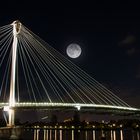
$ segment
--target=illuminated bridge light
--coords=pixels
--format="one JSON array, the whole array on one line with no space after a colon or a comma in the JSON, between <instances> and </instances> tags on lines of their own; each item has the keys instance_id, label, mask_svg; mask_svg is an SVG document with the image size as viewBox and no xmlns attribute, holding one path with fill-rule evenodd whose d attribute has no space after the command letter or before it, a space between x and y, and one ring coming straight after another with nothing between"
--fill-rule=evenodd
<instances>
[{"instance_id":1,"label":"illuminated bridge light","mask_svg":"<svg viewBox=\"0 0 140 140\"><path fill-rule=\"evenodd\" d=\"M76 107L78 111L81 109L81 106L79 105L74 106Z\"/></svg>"},{"instance_id":2,"label":"illuminated bridge light","mask_svg":"<svg viewBox=\"0 0 140 140\"><path fill-rule=\"evenodd\" d=\"M117 112L118 110L118 114L121 110L121 112L125 111L123 112L127 111L131 113L133 112L134 113L140 113L140 109L131 107L115 106L107 105L103 105L89 104L69 103L55 103L39 102L38 103L32 102L17 102L19 103L15 103L15 108L17 108L17 109L21 107L26 109L37 108L35 107L40 108L44 107L42 108L56 107L60 108L62 107L71 108L75 109L73 108L77 108L77 110L81 110L81 108L90 108L92 109L93 107L93 111L95 109L101 109L99 108L106 110L112 109L113 112L114 108ZM0 108L3 108L4 110L4 106L9 106L9 103L5 102L5 103L3 102L1 103L0 104Z\"/></svg>"},{"instance_id":3,"label":"illuminated bridge light","mask_svg":"<svg viewBox=\"0 0 140 140\"><path fill-rule=\"evenodd\" d=\"M9 112L10 109L9 106L4 106L3 109L4 111Z\"/></svg>"}]
</instances>

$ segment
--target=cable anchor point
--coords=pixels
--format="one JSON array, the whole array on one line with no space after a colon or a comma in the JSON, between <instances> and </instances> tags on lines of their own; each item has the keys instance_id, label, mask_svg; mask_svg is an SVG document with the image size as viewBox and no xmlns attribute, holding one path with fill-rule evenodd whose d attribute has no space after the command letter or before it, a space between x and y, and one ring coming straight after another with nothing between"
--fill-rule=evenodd
<instances>
[{"instance_id":1,"label":"cable anchor point","mask_svg":"<svg viewBox=\"0 0 140 140\"><path fill-rule=\"evenodd\" d=\"M13 25L16 31L16 34L19 34L21 29L21 25L22 25L20 21L18 20L14 21L11 25Z\"/></svg>"}]
</instances>

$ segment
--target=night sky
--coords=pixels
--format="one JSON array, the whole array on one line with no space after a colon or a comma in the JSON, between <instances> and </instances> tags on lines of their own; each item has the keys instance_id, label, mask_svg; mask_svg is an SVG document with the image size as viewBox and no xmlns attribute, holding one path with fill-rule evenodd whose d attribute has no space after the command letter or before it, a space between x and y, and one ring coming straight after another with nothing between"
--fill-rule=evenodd
<instances>
[{"instance_id":1,"label":"night sky","mask_svg":"<svg viewBox=\"0 0 140 140\"><path fill-rule=\"evenodd\" d=\"M53 47L97 80L111 90L118 96L132 106L136 107L140 107L140 41L140 12L139 7L136 7L137 4L128 3L123 3L97 2L91 3L73 2L75 1L58 3L54 2L56 1L43 3L44 2L34 2L30 3L17 1L14 3L2 3L0 11L0 26L12 23L15 20L19 20L27 27L43 39ZM75 59L68 58L66 54L66 47L71 43L76 43L80 45L82 49L82 54L79 58Z\"/></svg>"}]
</instances>

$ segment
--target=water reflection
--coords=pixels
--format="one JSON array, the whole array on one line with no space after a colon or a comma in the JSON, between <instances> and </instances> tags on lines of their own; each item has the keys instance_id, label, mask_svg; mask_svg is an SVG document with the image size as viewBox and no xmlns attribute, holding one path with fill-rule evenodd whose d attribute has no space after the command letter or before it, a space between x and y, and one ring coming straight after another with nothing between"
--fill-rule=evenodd
<instances>
[{"instance_id":1,"label":"water reflection","mask_svg":"<svg viewBox=\"0 0 140 140\"><path fill-rule=\"evenodd\" d=\"M120 140L123 140L123 132L124 131L120 130Z\"/></svg>"},{"instance_id":2,"label":"water reflection","mask_svg":"<svg viewBox=\"0 0 140 140\"><path fill-rule=\"evenodd\" d=\"M140 140L140 135L139 130L131 130L131 132L128 128L128 130L118 129L120 130L98 130L94 129L90 130L86 129L87 130L77 129L64 129L61 127L58 128L60 129L50 128L44 127L44 129L40 129L36 127L35 129L30 130L30 139L33 140L127 140ZM26 136L27 130L24 131L24 136ZM33 134L31 133L33 130Z\"/></svg>"},{"instance_id":3,"label":"water reflection","mask_svg":"<svg viewBox=\"0 0 140 140\"><path fill-rule=\"evenodd\" d=\"M139 131L137 131L137 140L140 140Z\"/></svg>"},{"instance_id":4,"label":"water reflection","mask_svg":"<svg viewBox=\"0 0 140 140\"><path fill-rule=\"evenodd\" d=\"M95 130L93 130L92 134L93 132L93 140L96 140L95 135Z\"/></svg>"}]
</instances>

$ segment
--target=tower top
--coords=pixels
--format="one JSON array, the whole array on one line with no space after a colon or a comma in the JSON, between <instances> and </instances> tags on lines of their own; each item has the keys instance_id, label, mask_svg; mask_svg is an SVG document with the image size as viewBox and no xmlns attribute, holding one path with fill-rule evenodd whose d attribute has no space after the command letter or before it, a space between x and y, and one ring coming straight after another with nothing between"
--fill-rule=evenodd
<instances>
[{"instance_id":1,"label":"tower top","mask_svg":"<svg viewBox=\"0 0 140 140\"><path fill-rule=\"evenodd\" d=\"M21 25L22 25L20 21L19 20L15 20L11 25L13 25L14 29L15 27L16 34L19 34L20 33Z\"/></svg>"}]
</instances>

